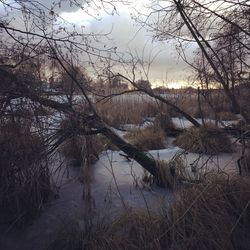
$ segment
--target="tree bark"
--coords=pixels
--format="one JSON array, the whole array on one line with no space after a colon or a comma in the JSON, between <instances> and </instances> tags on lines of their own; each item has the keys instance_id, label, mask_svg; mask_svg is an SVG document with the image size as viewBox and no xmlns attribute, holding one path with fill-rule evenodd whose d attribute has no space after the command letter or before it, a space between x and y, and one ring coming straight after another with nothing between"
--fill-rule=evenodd
<instances>
[{"instance_id":1,"label":"tree bark","mask_svg":"<svg viewBox=\"0 0 250 250\"><path fill-rule=\"evenodd\" d=\"M128 157L132 158L133 159L137 162L145 169L151 174L156 177L158 176L159 168L157 164L156 160L150 157L144 152L138 149L132 145L128 143L122 138L118 135L112 129L107 126L106 126L102 128L102 132L101 133L109 139L115 145L122 151L128 155Z\"/></svg>"}]
</instances>

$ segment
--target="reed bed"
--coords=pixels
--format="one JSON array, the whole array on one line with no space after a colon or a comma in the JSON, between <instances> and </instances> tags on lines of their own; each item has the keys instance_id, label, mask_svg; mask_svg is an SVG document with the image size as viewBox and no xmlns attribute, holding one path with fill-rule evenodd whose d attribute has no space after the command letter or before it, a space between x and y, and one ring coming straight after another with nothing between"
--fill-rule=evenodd
<instances>
[{"instance_id":1,"label":"reed bed","mask_svg":"<svg viewBox=\"0 0 250 250\"><path fill-rule=\"evenodd\" d=\"M31 130L30 124L10 122L4 122L2 121L0 125L0 149L1 153L0 158L0 202L1 220L20 223L24 222L33 218L42 210L43 204L48 198L50 191L50 178L46 148L43 139L37 134L32 133Z\"/></svg>"}]
</instances>

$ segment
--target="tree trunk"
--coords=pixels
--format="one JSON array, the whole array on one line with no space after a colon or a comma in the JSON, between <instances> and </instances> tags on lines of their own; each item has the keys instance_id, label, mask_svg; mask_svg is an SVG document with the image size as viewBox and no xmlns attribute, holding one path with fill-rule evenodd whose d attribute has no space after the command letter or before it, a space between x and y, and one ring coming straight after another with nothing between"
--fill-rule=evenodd
<instances>
[{"instance_id":1,"label":"tree trunk","mask_svg":"<svg viewBox=\"0 0 250 250\"><path fill-rule=\"evenodd\" d=\"M156 177L158 176L159 168L156 161L152 158L147 155L146 153L138 149L124 140L118 135L110 128L106 126L103 128L101 133L109 139L115 145L122 151L128 155L128 157L132 158L133 159L137 162L145 169L151 174Z\"/></svg>"},{"instance_id":2,"label":"tree trunk","mask_svg":"<svg viewBox=\"0 0 250 250\"><path fill-rule=\"evenodd\" d=\"M247 111L244 107L241 107L239 103L235 97L233 92L230 89L228 85L223 78L218 69L209 55L206 50L206 47L210 49L213 53L213 55L217 58L219 62L220 62L222 66L223 64L218 56L212 48L208 42L201 34L197 29L190 18L186 13L184 10L184 7L180 1L174 0L177 9L182 19L186 25L191 34L197 43L203 54L218 78L219 82L221 83L225 93L232 105L232 109L233 113L237 114L241 114L242 116L249 125L250 123L250 118ZM202 43L201 41L202 38Z\"/></svg>"}]
</instances>

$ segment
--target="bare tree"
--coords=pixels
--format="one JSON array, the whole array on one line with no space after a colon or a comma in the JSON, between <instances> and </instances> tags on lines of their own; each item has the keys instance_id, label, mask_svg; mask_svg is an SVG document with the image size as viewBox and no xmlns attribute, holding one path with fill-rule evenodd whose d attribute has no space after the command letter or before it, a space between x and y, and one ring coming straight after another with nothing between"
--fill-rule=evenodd
<instances>
[{"instance_id":1,"label":"bare tree","mask_svg":"<svg viewBox=\"0 0 250 250\"><path fill-rule=\"evenodd\" d=\"M60 112L71 119L72 126L53 133L47 138L49 151L52 152L64 141L72 136L72 133L82 135L102 134L111 140L116 146L130 157L134 159L143 167L153 175L158 176L160 172L157 161L124 140L109 126L101 119L89 94L91 90L83 77L79 77L79 72L74 65L79 65L87 60L87 65L91 65L96 66L101 60L110 59L110 54L116 54L115 48L99 48L97 40L102 38L105 40L108 34L86 34L79 32L76 28L70 31L65 27L57 27L58 16L54 10L54 7L46 8L37 2L29 1L14 1L13 6L3 3L6 9L6 17L1 20L0 27L2 30L3 38L1 43L2 47L2 55L0 68L1 84L1 105L5 108L20 98L31 103ZM73 89L71 89L70 98L60 101L54 100L46 96L44 92L38 91L35 87L39 80L40 75L36 75L32 76L30 67L24 70L24 64L32 65L33 60L39 60L45 56L47 62L51 60L53 67L59 68L63 73L62 78L63 82L70 82L69 86L78 89L84 103L84 109L79 109L76 103L72 102L72 98ZM20 14L25 25L21 27L16 23L7 19L9 8L13 8L16 12ZM51 64L46 70L51 74ZM21 55L15 59L16 52ZM97 46L92 46L91 40ZM107 4L113 6L111 2L107 2ZM102 0L100 4L106 4ZM30 72L29 76L24 72ZM7 45L4 41L8 41Z\"/></svg>"},{"instance_id":2,"label":"bare tree","mask_svg":"<svg viewBox=\"0 0 250 250\"><path fill-rule=\"evenodd\" d=\"M213 80L221 85L232 107L232 111L237 114L241 114L247 123L250 123L250 118L246 108L240 104L234 93L234 87L236 83L237 73L236 67L241 71L243 65L249 71L247 62L249 59L249 6L248 1L206 1L184 0L171 0L167 1L154 3L150 7L150 14L140 16L143 17L136 20L149 28L154 34L155 38L162 40L176 39L183 48L186 43L195 43L199 48L204 59L205 65L208 65L212 72ZM223 40L228 42L222 44L227 47L227 52L223 52L219 45ZM213 83L211 79L207 79L209 84ZM182 58L186 59L184 54ZM227 53L227 59L225 56Z\"/></svg>"}]
</instances>

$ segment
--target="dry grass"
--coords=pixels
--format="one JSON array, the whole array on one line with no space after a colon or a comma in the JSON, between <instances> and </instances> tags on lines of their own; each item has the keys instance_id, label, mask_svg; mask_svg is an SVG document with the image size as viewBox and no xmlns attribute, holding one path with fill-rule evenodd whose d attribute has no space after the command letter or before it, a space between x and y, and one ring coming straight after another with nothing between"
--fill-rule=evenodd
<instances>
[{"instance_id":1,"label":"dry grass","mask_svg":"<svg viewBox=\"0 0 250 250\"><path fill-rule=\"evenodd\" d=\"M89 162L87 163L92 164L96 162L99 158L99 153L102 152L103 148L104 148L101 143L101 142L98 137L99 136L78 136L76 135L65 141L60 147L60 152L72 161L72 164L77 166L82 164L85 162Z\"/></svg>"},{"instance_id":2,"label":"dry grass","mask_svg":"<svg viewBox=\"0 0 250 250\"><path fill-rule=\"evenodd\" d=\"M246 243L240 241L237 234L240 232L244 233L248 233L250 222L249 212L250 190L249 180L239 179L238 178L228 181L224 179L213 176L202 183L191 188L182 190L179 195L178 200L166 215L170 223L167 228L165 238L168 234L170 236L166 237L172 240L172 249L239 249L234 246L237 245Z\"/></svg>"},{"instance_id":3,"label":"dry grass","mask_svg":"<svg viewBox=\"0 0 250 250\"><path fill-rule=\"evenodd\" d=\"M216 176L211 176L205 182L194 185L187 189L183 189L177 193L176 202L169 208L163 205L161 213L154 213L148 210L142 210L138 211L130 210L123 214L112 218L108 217L101 219L92 218L91 227L80 227L77 223L71 224L71 228L69 231L59 234L57 239L55 239L50 249L56 250L59 249L109 249L173 249L179 250L198 249L208 250L215 249L249 249L250 209L250 185L249 180L240 178L234 178L229 180Z\"/></svg>"},{"instance_id":4,"label":"dry grass","mask_svg":"<svg viewBox=\"0 0 250 250\"><path fill-rule=\"evenodd\" d=\"M50 190L50 179L45 146L41 137L36 134L32 134L30 130L30 125L24 124L26 123L19 124L12 122L5 122L1 124L0 135L0 148L1 152L0 159L0 206L1 216L4 216L6 221L14 221L23 222L32 218L42 209L43 202L47 200Z\"/></svg>"},{"instance_id":5,"label":"dry grass","mask_svg":"<svg viewBox=\"0 0 250 250\"><path fill-rule=\"evenodd\" d=\"M161 149L165 148L165 141L166 135L165 137L164 131L157 127L153 126L149 126L142 129L136 130L128 133L125 137L130 143L141 150L145 151L152 150Z\"/></svg>"},{"instance_id":6,"label":"dry grass","mask_svg":"<svg viewBox=\"0 0 250 250\"><path fill-rule=\"evenodd\" d=\"M119 151L119 148L115 145L113 144L111 140L110 140L106 137L102 135L98 135L98 137L103 148L103 150L106 150Z\"/></svg>"},{"instance_id":7,"label":"dry grass","mask_svg":"<svg viewBox=\"0 0 250 250\"><path fill-rule=\"evenodd\" d=\"M116 221L111 221L111 218L103 216L102 218L92 217L85 220L76 220L70 221L65 225L58 231L56 239L49 245L47 249L52 250L69 250L84 249L88 250L111 249L125 249L122 247L127 245L126 239L115 232L116 226Z\"/></svg>"},{"instance_id":8,"label":"dry grass","mask_svg":"<svg viewBox=\"0 0 250 250\"><path fill-rule=\"evenodd\" d=\"M200 103L199 105L198 98L198 93L194 94L189 94L184 92L182 93L178 93L172 100L179 108L192 116L196 118L201 118L201 117L213 119L221 119L225 118L225 120L234 118L234 116L230 111L230 106L226 98L223 94L224 93L207 93L207 99L205 99L201 94L200 97ZM170 109L170 115L173 117L180 117L180 113L179 115L176 111ZM209 100L209 104L208 102L207 100Z\"/></svg>"},{"instance_id":9,"label":"dry grass","mask_svg":"<svg viewBox=\"0 0 250 250\"><path fill-rule=\"evenodd\" d=\"M176 154L173 158L168 161L164 160L158 160L157 162L159 170L158 176L153 176L149 174L146 170L142 177L142 181L149 185L156 184L157 184L157 186L169 188L172 190L176 190L177 189L182 188L184 183L190 185L194 184L195 183L203 181L205 178L206 172L202 171L202 169L194 173L191 171L191 167L185 163L185 162L182 157L182 154Z\"/></svg>"},{"instance_id":10,"label":"dry grass","mask_svg":"<svg viewBox=\"0 0 250 250\"><path fill-rule=\"evenodd\" d=\"M182 155L175 155L171 160L167 161L164 160L158 161L160 172L159 170L159 175L156 182L161 184L161 186L167 187L173 190L177 187L179 187L182 182L185 181L191 182L195 180L196 181L195 177L191 174L190 170L186 164L184 162L181 156Z\"/></svg>"},{"instance_id":11,"label":"dry grass","mask_svg":"<svg viewBox=\"0 0 250 250\"><path fill-rule=\"evenodd\" d=\"M122 125L127 124L143 124L145 117L155 117L160 115L158 114L168 114L169 117L181 117L182 115L177 112L172 108L160 102L146 97L140 98L140 96L127 96L125 95L122 99L114 98L110 100L97 103L97 109L104 120L110 125L118 128ZM227 101L226 102L225 97L217 94L211 94L210 102L213 106L213 110L211 107L202 96L200 102L200 108L198 102L198 98L197 94L190 95L186 93L178 93L172 93L172 95L167 97L171 102L177 106L182 110L194 117L198 118L202 117L214 119L230 120L236 117L230 112L230 108Z\"/></svg>"},{"instance_id":12,"label":"dry grass","mask_svg":"<svg viewBox=\"0 0 250 250\"><path fill-rule=\"evenodd\" d=\"M99 113L104 120L108 124L118 129L121 125L128 124L135 124L139 125L143 123L146 117L154 117L161 111L167 110L163 105L158 105L155 101L151 100L143 100L139 98L133 97L128 97L128 99L124 98L118 99L112 99L106 102L101 102L97 104L97 109Z\"/></svg>"},{"instance_id":13,"label":"dry grass","mask_svg":"<svg viewBox=\"0 0 250 250\"><path fill-rule=\"evenodd\" d=\"M174 129L174 125L172 120L169 114L167 113L160 113L156 115L154 122L154 126L155 126L161 129L166 133L168 133L169 130Z\"/></svg>"},{"instance_id":14,"label":"dry grass","mask_svg":"<svg viewBox=\"0 0 250 250\"><path fill-rule=\"evenodd\" d=\"M220 119L221 120L226 121L230 121L237 120L237 119L236 115L230 112L219 112L218 115Z\"/></svg>"},{"instance_id":15,"label":"dry grass","mask_svg":"<svg viewBox=\"0 0 250 250\"><path fill-rule=\"evenodd\" d=\"M179 135L175 141L175 144L182 148L183 148L188 151L196 153L212 154L225 153L231 153L232 151L232 147L230 139L218 129L214 127L208 126L204 127L204 126L198 128L194 127L190 128L185 131L180 135Z\"/></svg>"},{"instance_id":16,"label":"dry grass","mask_svg":"<svg viewBox=\"0 0 250 250\"><path fill-rule=\"evenodd\" d=\"M64 154L68 158L72 161L73 165L80 165L84 163L91 164L95 163L99 158L99 153L103 151L104 147L102 139L97 135L79 135L79 132L82 128L82 124L76 119L72 117L68 117L61 121L60 130L60 134L64 134L67 135L66 140L60 146L60 152Z\"/></svg>"}]
</instances>

